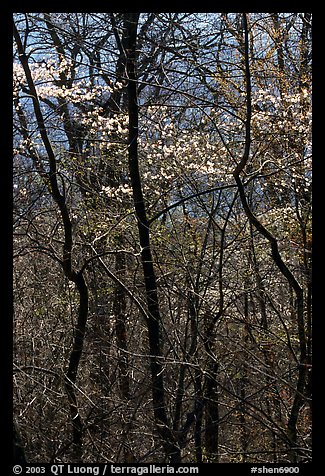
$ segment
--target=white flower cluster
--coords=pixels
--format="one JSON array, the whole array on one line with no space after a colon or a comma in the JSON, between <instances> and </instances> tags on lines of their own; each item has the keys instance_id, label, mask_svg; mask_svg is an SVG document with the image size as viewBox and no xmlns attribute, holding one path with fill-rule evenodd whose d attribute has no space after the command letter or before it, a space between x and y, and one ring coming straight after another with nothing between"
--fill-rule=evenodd
<instances>
[{"instance_id":1,"label":"white flower cluster","mask_svg":"<svg viewBox=\"0 0 325 476\"><path fill-rule=\"evenodd\" d=\"M200 130L184 129L177 134L176 127L168 114L167 108L159 108L161 113L158 120L156 108L148 108L149 112L153 109L152 128L149 128L149 133L143 133L139 139L141 154L143 158L143 168L148 165L142 175L144 179L146 190L150 190L153 194L158 195L157 182L159 181L160 187L169 186L174 182L186 177L201 181L207 185L222 180L226 180L230 172L227 162L227 152L224 146L207 132ZM154 128L155 134L151 133Z\"/></svg>"},{"instance_id":2,"label":"white flower cluster","mask_svg":"<svg viewBox=\"0 0 325 476\"><path fill-rule=\"evenodd\" d=\"M257 133L264 133L269 131L273 133L276 132L283 137L284 135L288 136L291 134L298 134L306 139L311 130L311 102L308 93L306 89L292 93L289 92L284 95L274 94L266 90L260 89L253 94L252 100L252 104L254 112L252 118L253 125Z\"/></svg>"},{"instance_id":3,"label":"white flower cluster","mask_svg":"<svg viewBox=\"0 0 325 476\"><path fill-rule=\"evenodd\" d=\"M103 186L102 189L101 193L105 195L105 196L109 198L113 198L118 202L122 203L127 199L129 200L132 196L132 189L129 185L125 184L121 184L120 186L116 187Z\"/></svg>"},{"instance_id":4,"label":"white flower cluster","mask_svg":"<svg viewBox=\"0 0 325 476\"><path fill-rule=\"evenodd\" d=\"M72 86L68 88L64 85L61 87L59 87L54 84L37 84L37 91L40 97L62 98L71 103L76 104L93 101L101 97L105 94L110 94L112 91L112 87L105 85L90 85L90 83L84 80L74 82Z\"/></svg>"},{"instance_id":5,"label":"white flower cluster","mask_svg":"<svg viewBox=\"0 0 325 476\"><path fill-rule=\"evenodd\" d=\"M87 128L90 134L95 135L102 138L102 139L106 138L108 140L110 135L114 133L119 136L121 140L125 139L125 136L127 133L128 118L126 114L119 114L113 117L109 118L102 115L103 112L101 108L97 108L92 111L89 111L86 115L82 116L81 121L83 125Z\"/></svg>"},{"instance_id":6,"label":"white flower cluster","mask_svg":"<svg viewBox=\"0 0 325 476\"><path fill-rule=\"evenodd\" d=\"M30 63L30 67L33 78L36 84L41 83L49 82L53 82L60 79L60 75L64 74L67 80L71 78L71 73L73 66L73 62L70 58L60 55L59 61L49 57L43 59L36 62Z\"/></svg>"},{"instance_id":7,"label":"white flower cluster","mask_svg":"<svg viewBox=\"0 0 325 476\"><path fill-rule=\"evenodd\" d=\"M125 87L122 82L111 83L111 85L104 83L99 83L95 84L85 79L76 79L68 89L66 85L58 86L60 80L64 74L65 81L71 79L71 75L73 70L76 66L70 58L61 56L59 62L52 58L47 58L34 63L30 63L30 67L34 82L39 96L45 98L62 98L71 103L75 104L93 101L103 96L107 97L115 90ZM25 77L22 66L18 63L14 63L14 90L17 95L19 88L24 82Z\"/></svg>"},{"instance_id":8,"label":"white flower cluster","mask_svg":"<svg viewBox=\"0 0 325 476\"><path fill-rule=\"evenodd\" d=\"M23 69L20 63L13 63L13 93L14 97L18 96L22 86L25 82L25 77Z\"/></svg>"}]
</instances>

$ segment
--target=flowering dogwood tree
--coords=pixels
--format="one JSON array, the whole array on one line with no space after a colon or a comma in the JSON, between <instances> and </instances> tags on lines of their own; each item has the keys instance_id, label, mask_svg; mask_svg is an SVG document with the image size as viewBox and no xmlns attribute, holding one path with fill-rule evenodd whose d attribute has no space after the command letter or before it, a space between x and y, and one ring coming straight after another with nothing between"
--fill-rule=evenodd
<instances>
[{"instance_id":1,"label":"flowering dogwood tree","mask_svg":"<svg viewBox=\"0 0 325 476\"><path fill-rule=\"evenodd\" d=\"M310 462L311 353L311 110L310 49L311 15L294 13L140 13L20 13L15 15L13 86L14 120L14 156L15 414L28 461L205 462Z\"/></svg>"}]
</instances>

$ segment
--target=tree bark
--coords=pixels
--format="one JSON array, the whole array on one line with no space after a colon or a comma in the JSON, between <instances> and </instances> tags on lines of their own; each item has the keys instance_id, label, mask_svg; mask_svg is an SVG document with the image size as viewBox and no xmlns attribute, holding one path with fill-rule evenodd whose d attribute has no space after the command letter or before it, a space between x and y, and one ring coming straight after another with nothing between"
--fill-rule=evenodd
<instances>
[{"instance_id":1,"label":"tree bark","mask_svg":"<svg viewBox=\"0 0 325 476\"><path fill-rule=\"evenodd\" d=\"M300 350L300 363L298 369L298 376L294 400L290 412L287 425L291 462L296 463L298 458L297 441L297 424L300 410L305 400L305 392L307 372L307 355L306 338L304 318L304 307L303 290L293 274L283 260L280 254L277 240L264 226L253 213L248 203L244 187L240 175L246 166L250 155L251 141L251 118L252 114L251 95L252 88L249 55L249 34L247 14L243 14L244 36L244 42L245 46L244 51L246 92L246 110L245 133L245 143L243 155L240 161L237 165L233 173L238 188L239 194L243 208L249 221L268 241L271 247L271 254L274 261L280 271L294 291L296 296L296 310L297 322Z\"/></svg>"},{"instance_id":2,"label":"tree bark","mask_svg":"<svg viewBox=\"0 0 325 476\"><path fill-rule=\"evenodd\" d=\"M138 111L137 92L136 59L137 26L140 13L126 13L124 17L124 33L122 46L125 53L126 75L128 79L127 91L128 99L129 132L128 141L128 160L138 232L141 251L141 258L148 311L148 318L146 322L148 331L150 354L150 367L152 383L152 397L154 417L157 431L161 439L167 457L171 463L180 463L180 448L172 431L166 409L164 384L161 345L161 319L156 280L151 249L149 226L147 216L142 189L138 157Z\"/></svg>"},{"instance_id":3,"label":"tree bark","mask_svg":"<svg viewBox=\"0 0 325 476\"><path fill-rule=\"evenodd\" d=\"M17 46L20 61L23 68L32 101L38 129L48 157L49 165L48 180L50 193L60 212L64 233L64 239L61 264L64 274L70 281L74 283L79 294L79 308L76 325L74 327L74 334L72 347L70 355L68 369L65 378L65 387L70 407L70 414L73 431L73 441L76 461L80 460L82 449L82 437L83 423L80 415L78 411L77 399L75 391L75 387L80 359L82 354L86 325L88 314L88 289L82 271L77 272L73 269L72 262L72 254L73 238L72 225L64 191L61 194L57 178L57 165L56 158L45 124L38 96L29 66L28 59L17 29L14 23L14 36Z\"/></svg>"}]
</instances>

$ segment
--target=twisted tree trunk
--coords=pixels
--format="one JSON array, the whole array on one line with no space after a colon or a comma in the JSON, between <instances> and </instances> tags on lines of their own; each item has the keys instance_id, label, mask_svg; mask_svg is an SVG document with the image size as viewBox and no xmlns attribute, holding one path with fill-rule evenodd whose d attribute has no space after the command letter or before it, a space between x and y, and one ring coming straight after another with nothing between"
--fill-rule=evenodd
<instances>
[{"instance_id":1,"label":"twisted tree trunk","mask_svg":"<svg viewBox=\"0 0 325 476\"><path fill-rule=\"evenodd\" d=\"M57 163L56 158L48 133L40 105L39 99L28 62L28 57L15 24L14 25L14 36L17 46L20 61L24 71L31 98L39 132L46 151L49 165L49 171L44 173L48 176L46 178L43 173L42 178L46 180L49 191L60 212L64 233L64 239L61 264L64 274L68 280L74 283L79 295L79 308L76 323L74 327L73 343L69 359L68 369L65 378L65 387L68 398L70 409L70 414L73 431L72 440L75 460L80 461L82 450L82 441L83 423L79 413L75 388L79 364L82 353L88 313L88 288L84 278L82 270L78 272L72 267L72 257L73 237L72 224L64 190L61 193L57 177Z\"/></svg>"},{"instance_id":2,"label":"twisted tree trunk","mask_svg":"<svg viewBox=\"0 0 325 476\"><path fill-rule=\"evenodd\" d=\"M298 459L297 438L297 424L300 410L305 400L305 394L308 364L307 353L307 345L304 318L304 301L302 288L289 268L283 260L279 251L278 242L276 238L259 220L250 208L246 195L244 186L240 176L246 165L250 156L251 140L251 125L252 111L251 94L252 90L249 53L249 31L247 14L243 14L244 44L245 77L246 89L246 110L245 133L245 143L243 155L240 161L233 172L234 177L237 185L242 206L249 221L267 240L271 247L271 254L274 262L277 266L279 270L286 279L290 287L294 290L296 298L296 312L300 351L300 360L298 370L298 375L294 399L289 415L287 426L287 433L290 450L290 457L292 462L296 463Z\"/></svg>"}]
</instances>

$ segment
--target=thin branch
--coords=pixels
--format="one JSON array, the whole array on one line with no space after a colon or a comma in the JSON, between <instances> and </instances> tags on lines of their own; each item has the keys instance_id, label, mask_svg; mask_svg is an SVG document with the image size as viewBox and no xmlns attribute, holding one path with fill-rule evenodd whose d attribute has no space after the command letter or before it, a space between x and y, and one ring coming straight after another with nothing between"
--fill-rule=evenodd
<instances>
[{"instance_id":1,"label":"thin branch","mask_svg":"<svg viewBox=\"0 0 325 476\"><path fill-rule=\"evenodd\" d=\"M236 188L236 184L233 184L229 185L220 186L212 188L206 190L198 192L197 192L189 196L185 197L170 205L164 209L156 213L152 218L148 220L149 225L159 218L162 215L177 207L185 202L203 195L217 191L229 189L234 188Z\"/></svg>"}]
</instances>

